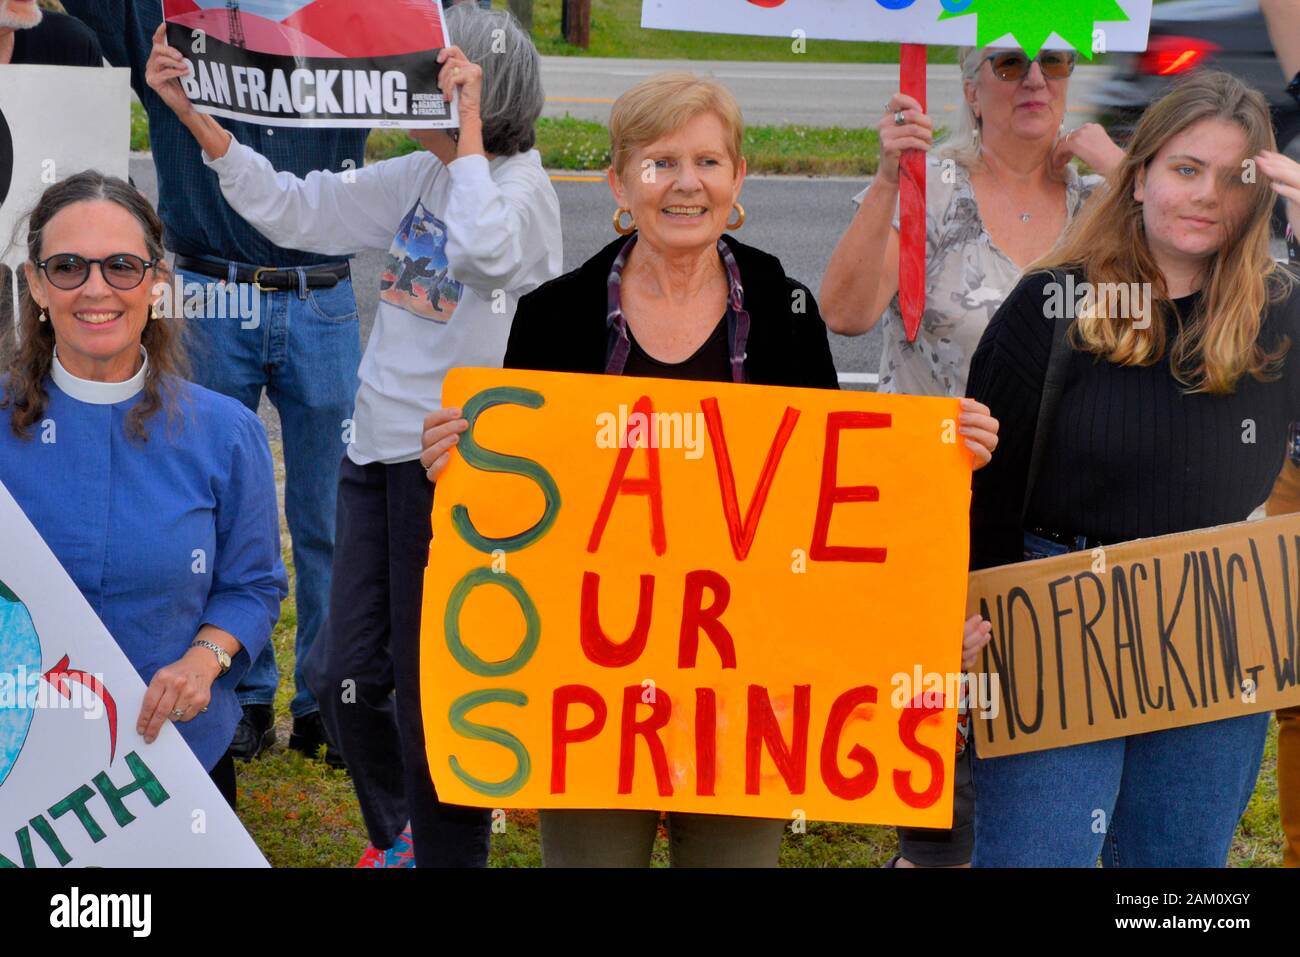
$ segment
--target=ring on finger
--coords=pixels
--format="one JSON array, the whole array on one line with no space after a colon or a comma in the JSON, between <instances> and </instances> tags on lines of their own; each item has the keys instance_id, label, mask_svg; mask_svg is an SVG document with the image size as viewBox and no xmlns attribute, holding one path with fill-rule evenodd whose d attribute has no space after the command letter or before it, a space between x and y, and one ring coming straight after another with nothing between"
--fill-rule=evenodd
<instances>
[{"instance_id":1,"label":"ring on finger","mask_svg":"<svg viewBox=\"0 0 1300 957\"><path fill-rule=\"evenodd\" d=\"M171 711L172 718L178 720L182 718L186 714L187 709L176 708Z\"/></svg>"},{"instance_id":2,"label":"ring on finger","mask_svg":"<svg viewBox=\"0 0 1300 957\"><path fill-rule=\"evenodd\" d=\"M907 120L904 111L899 110L894 113L894 122L896 126L901 126L906 125Z\"/></svg>"}]
</instances>

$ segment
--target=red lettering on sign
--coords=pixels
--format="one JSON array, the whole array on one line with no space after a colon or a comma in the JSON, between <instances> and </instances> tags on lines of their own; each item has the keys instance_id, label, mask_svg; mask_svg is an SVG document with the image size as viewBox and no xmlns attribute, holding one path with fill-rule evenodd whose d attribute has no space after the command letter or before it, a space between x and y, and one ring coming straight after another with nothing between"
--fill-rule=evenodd
<instances>
[{"instance_id":1,"label":"red lettering on sign","mask_svg":"<svg viewBox=\"0 0 1300 957\"><path fill-rule=\"evenodd\" d=\"M875 547L829 546L826 541L834 505L842 503L879 501L879 489L875 486L836 486L840 431L847 429L891 428L892 418L890 414L863 412L833 412L827 415L826 434L819 497L812 543L809 552L809 558L819 561L886 562L886 548Z\"/></svg>"},{"instance_id":2,"label":"red lettering on sign","mask_svg":"<svg viewBox=\"0 0 1300 957\"><path fill-rule=\"evenodd\" d=\"M551 794L564 793L566 785L567 746L571 743L579 743L595 737L603 728L607 715L607 709L602 697L593 688L577 683L556 688L553 693L552 712L552 753ZM592 718L587 724L574 728L568 728L567 716L570 705L579 702L588 706L593 713Z\"/></svg>"},{"instance_id":3,"label":"red lettering on sign","mask_svg":"<svg viewBox=\"0 0 1300 957\"><path fill-rule=\"evenodd\" d=\"M669 722L671 714L671 704L667 694L652 686L644 689L640 684L625 687L621 721L620 750L618 777L618 794L628 794L632 792L635 758L635 737L643 737L650 752L659 796L671 796L673 792L664 745L657 732ZM651 706L651 714L644 720L637 720L636 713L640 702ZM644 691L651 692L647 702L642 696Z\"/></svg>"},{"instance_id":4,"label":"red lettering on sign","mask_svg":"<svg viewBox=\"0 0 1300 957\"><path fill-rule=\"evenodd\" d=\"M627 440L627 432L625 431L613 472L587 545L588 552L596 553L616 499L619 494L647 496L650 508L651 530L651 544L656 555L663 555L666 549L666 536L663 513L663 497L660 473L659 450L651 439L647 438L645 449L647 460L647 475L643 478L626 478L626 472L635 448ZM649 396L643 396L634 404L630 421L639 413L644 417L642 421L653 422L653 406Z\"/></svg>"}]
</instances>

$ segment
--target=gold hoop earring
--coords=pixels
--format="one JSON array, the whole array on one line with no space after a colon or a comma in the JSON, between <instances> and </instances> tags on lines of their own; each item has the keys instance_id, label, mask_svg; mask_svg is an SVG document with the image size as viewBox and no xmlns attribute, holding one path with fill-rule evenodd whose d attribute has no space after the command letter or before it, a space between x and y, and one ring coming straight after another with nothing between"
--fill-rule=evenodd
<instances>
[{"instance_id":1,"label":"gold hoop earring","mask_svg":"<svg viewBox=\"0 0 1300 957\"><path fill-rule=\"evenodd\" d=\"M613 224L616 231L619 235L626 236L631 234L636 228L635 221L630 209L619 207L615 212L613 216ZM625 226L622 220L625 213L629 215L629 223Z\"/></svg>"},{"instance_id":2,"label":"gold hoop earring","mask_svg":"<svg viewBox=\"0 0 1300 957\"><path fill-rule=\"evenodd\" d=\"M734 223L728 221L725 227L731 230L738 230L745 224L746 218L746 213L744 207L738 203L734 203L733 208L738 212L738 220Z\"/></svg>"}]
</instances>

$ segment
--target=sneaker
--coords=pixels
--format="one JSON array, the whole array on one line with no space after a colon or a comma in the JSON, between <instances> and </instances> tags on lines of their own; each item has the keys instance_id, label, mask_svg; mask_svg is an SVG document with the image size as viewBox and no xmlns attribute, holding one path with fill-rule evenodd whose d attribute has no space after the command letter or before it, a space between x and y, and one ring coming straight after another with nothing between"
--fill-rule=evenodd
<instances>
[{"instance_id":1,"label":"sneaker","mask_svg":"<svg viewBox=\"0 0 1300 957\"><path fill-rule=\"evenodd\" d=\"M409 823L396 840L391 848L384 852L384 866L389 868L400 867L413 868L416 864L414 853L411 827Z\"/></svg>"},{"instance_id":2,"label":"sneaker","mask_svg":"<svg viewBox=\"0 0 1300 957\"><path fill-rule=\"evenodd\" d=\"M384 866L384 856L385 852L378 849L372 844L368 844L366 849L354 868L380 868Z\"/></svg>"},{"instance_id":3,"label":"sneaker","mask_svg":"<svg viewBox=\"0 0 1300 957\"><path fill-rule=\"evenodd\" d=\"M273 709L271 705L249 704L243 706L243 714L237 727L229 750L233 757L246 760L253 760L276 743L276 734Z\"/></svg>"},{"instance_id":4,"label":"sneaker","mask_svg":"<svg viewBox=\"0 0 1300 957\"><path fill-rule=\"evenodd\" d=\"M292 731L289 741L289 747L300 752L309 759L316 759L322 744L326 746L324 759L328 765L336 769L346 769L342 757L330 743L319 712L313 712L306 715L294 718Z\"/></svg>"},{"instance_id":5,"label":"sneaker","mask_svg":"<svg viewBox=\"0 0 1300 957\"><path fill-rule=\"evenodd\" d=\"M414 867L415 863L410 825L408 825L395 841L392 847L386 850L380 850L372 844L368 845L355 868L391 868Z\"/></svg>"}]
</instances>

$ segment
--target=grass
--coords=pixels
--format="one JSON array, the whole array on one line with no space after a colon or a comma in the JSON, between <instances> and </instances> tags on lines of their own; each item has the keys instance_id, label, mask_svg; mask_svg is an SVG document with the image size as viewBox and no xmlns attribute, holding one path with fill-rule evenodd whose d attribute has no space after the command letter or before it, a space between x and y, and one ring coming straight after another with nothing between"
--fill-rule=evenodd
<instances>
[{"instance_id":1,"label":"grass","mask_svg":"<svg viewBox=\"0 0 1300 957\"><path fill-rule=\"evenodd\" d=\"M876 130L865 128L790 126L756 126L746 129L743 151L751 173L776 174L865 176L875 174L879 155L879 138ZM606 168L610 162L608 129L603 123L566 116L561 118L542 118L537 125L537 145L545 168L557 170L596 170ZM409 153L420 148L407 134L399 130L376 130L371 133L367 145L367 161L372 162Z\"/></svg>"},{"instance_id":2,"label":"grass","mask_svg":"<svg viewBox=\"0 0 1300 957\"><path fill-rule=\"evenodd\" d=\"M879 139L876 129L860 128L793 126L757 126L747 128L743 149L751 173L765 174L866 176L875 174L879 155ZM547 170L603 170L609 163L609 132L603 123L568 117L540 119L537 125L537 147ZM421 148L404 130L376 129L368 136L365 161L374 162L411 153ZM148 123L141 105L132 103L131 150L143 152L149 149Z\"/></svg>"},{"instance_id":3,"label":"grass","mask_svg":"<svg viewBox=\"0 0 1300 957\"><path fill-rule=\"evenodd\" d=\"M352 867L368 843L349 776L318 761L308 760L286 747L290 729L289 704L293 692L294 636L297 621L292 588L293 570L288 532L282 521L283 557L290 574L290 596L282 606L281 618L273 636L281 677L276 703L278 744L254 762L238 762L239 817L270 863L276 867ZM779 860L783 867L880 867L897 851L893 828L810 822L804 834L786 833ZM1280 867L1284 840L1277 803L1277 725L1272 721L1257 786L1233 842L1228 864L1235 867ZM541 860L536 811L508 811L503 830L493 835L489 862L491 867L539 867ZM662 824L652 857L652 866L668 866L668 845ZM281 492L284 478L282 453L278 442L272 442Z\"/></svg>"},{"instance_id":4,"label":"grass","mask_svg":"<svg viewBox=\"0 0 1300 957\"><path fill-rule=\"evenodd\" d=\"M795 52L791 38L744 36L641 29L641 0L592 0L590 47L583 50L564 41L560 32L561 0L534 0L532 40L543 55L634 58L795 62L872 63L898 63L898 44L807 39L805 52ZM929 63L955 63L955 49L947 47L932 47ZM506 7L505 0L494 0L494 7Z\"/></svg>"}]
</instances>

